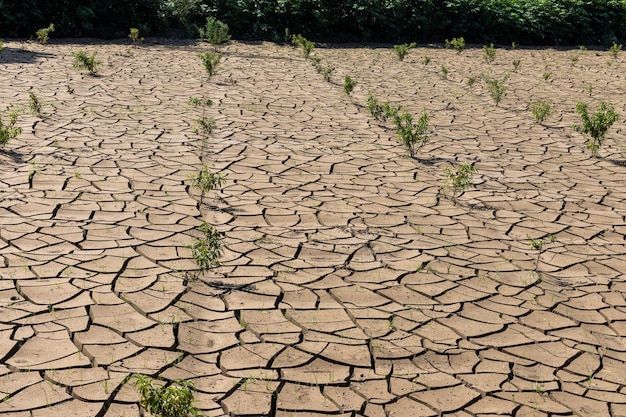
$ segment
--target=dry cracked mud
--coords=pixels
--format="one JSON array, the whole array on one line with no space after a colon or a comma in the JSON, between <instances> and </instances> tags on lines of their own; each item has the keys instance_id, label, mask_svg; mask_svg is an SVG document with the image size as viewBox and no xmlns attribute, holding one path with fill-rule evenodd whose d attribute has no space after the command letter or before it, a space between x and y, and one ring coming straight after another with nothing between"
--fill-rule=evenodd
<instances>
[{"instance_id":1,"label":"dry cracked mud","mask_svg":"<svg viewBox=\"0 0 626 417\"><path fill-rule=\"evenodd\" d=\"M183 378L195 382L197 405L206 416L496 416L626 416L626 281L626 165L624 123L614 124L598 158L592 158L571 126L578 121L575 103L609 101L626 117L626 63L604 51L498 49L495 64L486 64L479 47L462 53L436 48L416 48L401 63L390 48L318 47L313 55L335 69L328 84L294 47L235 42L223 47L220 71L209 80L197 56L208 44L153 39L137 49L121 43L59 41L47 46L9 39L0 58L1 108L21 109L18 123L25 131L0 153L0 394L0 414L15 416L138 416L138 395L127 377L138 372L170 381ZM363 106L367 92L418 113L424 108L431 113L432 139L417 159L408 158L391 124L376 122ZM222 266L191 280L195 266L189 248L203 219L224 233ZM474 186L454 202L440 196L444 165L474 162ZM216 104L204 111L217 121L202 161L193 127L202 110L187 103L190 97L210 98ZM203 162L227 174L224 187L203 197L188 184ZM484 73L499 77L511 71L506 98L496 107L481 80L469 87L467 78ZM96 52L102 63L97 77L72 69L72 51ZM557 112L542 125L535 122L528 108L536 98L552 98ZM27 111L31 90L43 101L43 114L35 117ZM555 236L542 253L529 249L529 240ZM341 91L346 74L359 82L350 97Z\"/></svg>"}]
</instances>

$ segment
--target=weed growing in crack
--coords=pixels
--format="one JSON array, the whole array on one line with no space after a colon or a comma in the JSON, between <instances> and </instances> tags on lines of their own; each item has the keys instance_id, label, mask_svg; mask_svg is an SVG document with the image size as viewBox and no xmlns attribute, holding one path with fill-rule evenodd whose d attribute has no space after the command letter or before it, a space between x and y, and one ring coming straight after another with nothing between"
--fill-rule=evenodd
<instances>
[{"instance_id":1,"label":"weed growing in crack","mask_svg":"<svg viewBox=\"0 0 626 417\"><path fill-rule=\"evenodd\" d=\"M473 176L477 171L476 167L468 162L464 162L456 169L449 165L444 167L444 174L446 178L443 183L442 189L444 197L450 197L455 204L458 196L466 189L472 186L472 180Z\"/></svg>"},{"instance_id":2,"label":"weed growing in crack","mask_svg":"<svg viewBox=\"0 0 626 417\"><path fill-rule=\"evenodd\" d=\"M488 76L484 75L482 77L488 87L489 94L494 101L497 106L506 95L507 86L506 88L505 84L509 78L510 74L506 74L503 78L499 80L494 78L493 79Z\"/></svg>"},{"instance_id":3,"label":"weed growing in crack","mask_svg":"<svg viewBox=\"0 0 626 417\"><path fill-rule=\"evenodd\" d=\"M425 66L429 64L431 60L432 59L428 56L424 56L422 60L422 64Z\"/></svg>"},{"instance_id":4,"label":"weed growing in crack","mask_svg":"<svg viewBox=\"0 0 626 417\"><path fill-rule=\"evenodd\" d=\"M600 104L597 112L591 115L589 113L587 104L583 102L577 103L576 108L577 113L581 116L582 121L582 125L573 125L572 128L577 132L591 136L585 143L588 149L590 149L593 157L597 156L597 153L606 137L606 133L611 126L619 119L619 115L615 112L614 107L603 101Z\"/></svg>"},{"instance_id":5,"label":"weed growing in crack","mask_svg":"<svg viewBox=\"0 0 626 417\"><path fill-rule=\"evenodd\" d=\"M420 152L429 141L430 130L429 125L430 116L426 110L423 110L417 122L414 124L412 115L405 111L402 115L396 117L394 121L398 129L398 136L400 140L405 146L409 152L412 159L414 157L416 152Z\"/></svg>"},{"instance_id":6,"label":"weed growing in crack","mask_svg":"<svg viewBox=\"0 0 626 417\"><path fill-rule=\"evenodd\" d=\"M77 69L84 69L88 70L91 75L95 75L97 73L98 67L101 63L101 61L96 60L95 56L97 56L95 52L90 55L81 50L77 52L73 52L72 54L74 57L73 67Z\"/></svg>"},{"instance_id":7,"label":"weed growing in crack","mask_svg":"<svg viewBox=\"0 0 626 417\"><path fill-rule=\"evenodd\" d=\"M543 99L539 99L530 104L530 109L535 119L539 123L543 123L547 117L553 114L552 100L548 98Z\"/></svg>"},{"instance_id":8,"label":"weed growing in crack","mask_svg":"<svg viewBox=\"0 0 626 417\"><path fill-rule=\"evenodd\" d=\"M394 44L393 49L397 56L400 61L403 61L410 49L412 49L416 48L417 44L415 42L411 42L413 43L407 44L407 43L399 45L395 45Z\"/></svg>"},{"instance_id":9,"label":"weed growing in crack","mask_svg":"<svg viewBox=\"0 0 626 417\"><path fill-rule=\"evenodd\" d=\"M377 120L384 122L388 120L393 120L396 125L398 124L397 120L399 116L400 106L392 106L387 100L381 104L379 104L376 98L369 92L367 96L366 106L371 115Z\"/></svg>"},{"instance_id":10,"label":"weed growing in crack","mask_svg":"<svg viewBox=\"0 0 626 417\"><path fill-rule=\"evenodd\" d=\"M36 31L37 40L43 45L47 44L49 37L50 33L54 32L55 30L54 24L51 23L47 28L43 28Z\"/></svg>"},{"instance_id":11,"label":"weed growing in crack","mask_svg":"<svg viewBox=\"0 0 626 417\"><path fill-rule=\"evenodd\" d=\"M534 268L534 273L538 275L538 271L540 259L541 255L544 250L546 245L556 242L556 238L553 234L548 234L545 238L537 239L529 239L528 245L529 249L537 251L537 255L535 259Z\"/></svg>"},{"instance_id":12,"label":"weed growing in crack","mask_svg":"<svg viewBox=\"0 0 626 417\"><path fill-rule=\"evenodd\" d=\"M212 173L207 165L203 165L201 170L197 174L193 174L188 177L190 181L192 186L201 190L200 204L202 204L205 193L207 193L213 190L221 188L225 182L225 176L222 172Z\"/></svg>"},{"instance_id":13,"label":"weed growing in crack","mask_svg":"<svg viewBox=\"0 0 626 417\"><path fill-rule=\"evenodd\" d=\"M552 72L551 71L547 71L543 73L543 76L542 76L545 81L547 81L551 78L552 74Z\"/></svg>"},{"instance_id":14,"label":"weed growing in crack","mask_svg":"<svg viewBox=\"0 0 626 417\"><path fill-rule=\"evenodd\" d=\"M447 67L443 64L442 64L440 69L441 71L441 75L443 79L447 79L448 73L449 72Z\"/></svg>"},{"instance_id":15,"label":"weed growing in crack","mask_svg":"<svg viewBox=\"0 0 626 417\"><path fill-rule=\"evenodd\" d=\"M309 59L310 55L312 52L314 48L314 43L308 40L300 34L296 35L292 35L292 44L297 45L301 48L303 55L305 59Z\"/></svg>"},{"instance_id":16,"label":"weed growing in crack","mask_svg":"<svg viewBox=\"0 0 626 417\"><path fill-rule=\"evenodd\" d=\"M41 102L35 93L31 91L30 93L29 91L29 106L31 114L39 116L40 114L41 116L42 108L42 104Z\"/></svg>"},{"instance_id":17,"label":"weed growing in crack","mask_svg":"<svg viewBox=\"0 0 626 417\"><path fill-rule=\"evenodd\" d=\"M137 28L130 28L130 32L128 37L130 38L133 44L133 46L137 46L141 44L144 40L144 38L139 36L139 29Z\"/></svg>"},{"instance_id":18,"label":"weed growing in crack","mask_svg":"<svg viewBox=\"0 0 626 417\"><path fill-rule=\"evenodd\" d=\"M467 82L468 87L473 87L477 80L477 77L475 76L469 76Z\"/></svg>"},{"instance_id":19,"label":"weed growing in crack","mask_svg":"<svg viewBox=\"0 0 626 417\"><path fill-rule=\"evenodd\" d=\"M483 56L486 62L489 64L495 61L496 55L496 48L495 48L493 43L491 43L490 46L484 46L483 51Z\"/></svg>"},{"instance_id":20,"label":"weed growing in crack","mask_svg":"<svg viewBox=\"0 0 626 417\"><path fill-rule=\"evenodd\" d=\"M318 73L322 75L324 81L329 82L331 81L331 75L335 68L330 66L322 66L321 64L317 63L315 67Z\"/></svg>"},{"instance_id":21,"label":"weed growing in crack","mask_svg":"<svg viewBox=\"0 0 626 417\"><path fill-rule=\"evenodd\" d=\"M463 37L458 37L460 38L453 38L450 42L447 38L445 41L446 48L452 48L456 50L458 54L464 51L466 45Z\"/></svg>"},{"instance_id":22,"label":"weed growing in crack","mask_svg":"<svg viewBox=\"0 0 626 417\"><path fill-rule=\"evenodd\" d=\"M345 76L344 78L343 89L344 93L350 95L357 84L358 83L349 76Z\"/></svg>"},{"instance_id":23,"label":"weed growing in crack","mask_svg":"<svg viewBox=\"0 0 626 417\"><path fill-rule=\"evenodd\" d=\"M617 59L619 53L622 49L623 44L618 44L614 42L610 48L609 51L613 59Z\"/></svg>"},{"instance_id":24,"label":"weed growing in crack","mask_svg":"<svg viewBox=\"0 0 626 417\"><path fill-rule=\"evenodd\" d=\"M192 256L198 267L199 273L204 273L212 268L220 265L219 258L222 250L221 247L221 241L222 235L214 226L204 221L199 227L199 231L204 235L200 238L197 238L193 244L189 246L192 252Z\"/></svg>"},{"instance_id":25,"label":"weed growing in crack","mask_svg":"<svg viewBox=\"0 0 626 417\"><path fill-rule=\"evenodd\" d=\"M208 75L209 79L216 73L222 56L220 53L209 51L198 54Z\"/></svg>"},{"instance_id":26,"label":"weed growing in crack","mask_svg":"<svg viewBox=\"0 0 626 417\"><path fill-rule=\"evenodd\" d=\"M17 120L18 114L14 110L9 113L9 119L8 123L4 124L0 117L0 149L3 149L6 144L12 139L16 138L20 134L22 133L22 127L16 127Z\"/></svg>"},{"instance_id":27,"label":"weed growing in crack","mask_svg":"<svg viewBox=\"0 0 626 417\"><path fill-rule=\"evenodd\" d=\"M513 60L512 63L514 70L513 68L513 72L517 72L521 63L521 60L517 59L515 60Z\"/></svg>"},{"instance_id":28,"label":"weed growing in crack","mask_svg":"<svg viewBox=\"0 0 626 417\"><path fill-rule=\"evenodd\" d=\"M230 41L231 37L229 33L229 28L227 24L219 20L214 17L208 17L206 21L205 27L199 29L201 38L206 39L210 43L214 45L220 45Z\"/></svg>"},{"instance_id":29,"label":"weed growing in crack","mask_svg":"<svg viewBox=\"0 0 626 417\"><path fill-rule=\"evenodd\" d=\"M156 417L179 417L200 416L200 410L193 405L196 388L192 381L176 381L168 386L161 386L154 383L153 380L144 375L135 375L135 380L134 385L137 389L140 396L140 406L148 412Z\"/></svg>"}]
</instances>

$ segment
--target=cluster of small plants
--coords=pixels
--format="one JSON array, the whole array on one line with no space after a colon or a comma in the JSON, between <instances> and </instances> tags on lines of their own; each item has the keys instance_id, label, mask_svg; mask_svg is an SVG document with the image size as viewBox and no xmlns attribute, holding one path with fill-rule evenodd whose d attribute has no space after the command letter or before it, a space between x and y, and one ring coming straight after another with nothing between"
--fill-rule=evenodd
<instances>
[{"instance_id":1,"label":"cluster of small plants","mask_svg":"<svg viewBox=\"0 0 626 417\"><path fill-rule=\"evenodd\" d=\"M204 28L199 28L200 37L206 40L213 45L219 45L223 44L227 42L231 39L231 35L229 33L229 28L227 24L219 20L214 17L208 17L205 24Z\"/></svg>"},{"instance_id":2,"label":"cluster of small plants","mask_svg":"<svg viewBox=\"0 0 626 417\"><path fill-rule=\"evenodd\" d=\"M181 417L200 416L200 409L194 405L194 397L196 392L196 388L193 381L176 381L169 385L158 384L152 379L144 375L135 375L134 380L134 384L140 396L140 406L149 413L156 417Z\"/></svg>"},{"instance_id":3,"label":"cluster of small plants","mask_svg":"<svg viewBox=\"0 0 626 417\"><path fill-rule=\"evenodd\" d=\"M47 28L43 28L36 31L36 35L39 42L43 45L47 44L49 37L50 33L54 32L55 30L54 24L51 23Z\"/></svg>"},{"instance_id":4,"label":"cluster of small plants","mask_svg":"<svg viewBox=\"0 0 626 417\"><path fill-rule=\"evenodd\" d=\"M591 150L592 157L596 156L606 136L607 131L615 122L619 120L619 116L615 111L614 107L603 101L600 104L596 113L590 115L588 105L583 102L577 102L576 109L582 120L582 124L576 124L572 126L575 131L589 136L589 138L585 143L588 149Z\"/></svg>"},{"instance_id":5,"label":"cluster of small plants","mask_svg":"<svg viewBox=\"0 0 626 417\"><path fill-rule=\"evenodd\" d=\"M472 181L473 175L477 172L477 168L472 164L468 162L464 162L457 168L448 165L444 167L444 171L445 179L442 185L442 193L445 197L449 197L455 204L458 196L466 189L472 186Z\"/></svg>"},{"instance_id":6,"label":"cluster of small plants","mask_svg":"<svg viewBox=\"0 0 626 417\"><path fill-rule=\"evenodd\" d=\"M22 133L22 127L16 126L18 115L16 111L10 111L8 115L9 117L8 122L3 122L1 117L0 120L0 149L4 147L9 141L15 138Z\"/></svg>"},{"instance_id":7,"label":"cluster of small plants","mask_svg":"<svg viewBox=\"0 0 626 417\"><path fill-rule=\"evenodd\" d=\"M140 37L139 30L138 28L130 28L129 38L131 39L133 45L136 46L140 45L144 40L144 38Z\"/></svg>"},{"instance_id":8,"label":"cluster of small plants","mask_svg":"<svg viewBox=\"0 0 626 417\"><path fill-rule=\"evenodd\" d=\"M388 101L380 104L377 100L371 93L367 94L366 106L371 115L377 120L382 121L392 120L398 131L398 138L405 146L412 158L423 149L423 148L430 140L431 130L429 126L430 116L426 109L421 112L417 122L414 121L413 116L404 109L398 106L391 106Z\"/></svg>"},{"instance_id":9,"label":"cluster of small plants","mask_svg":"<svg viewBox=\"0 0 626 417\"><path fill-rule=\"evenodd\" d=\"M31 91L30 93L29 91L29 106L31 114L39 116L40 114L41 116L42 108L42 104L40 100L35 93Z\"/></svg>"},{"instance_id":10,"label":"cluster of small plants","mask_svg":"<svg viewBox=\"0 0 626 417\"><path fill-rule=\"evenodd\" d=\"M222 234L212 225L206 222L202 222L198 229L201 232L202 236L196 239L193 244L189 246L191 253L200 273L203 273L211 269L220 265L219 258L222 250L221 247Z\"/></svg>"},{"instance_id":11,"label":"cluster of small plants","mask_svg":"<svg viewBox=\"0 0 626 417\"><path fill-rule=\"evenodd\" d=\"M619 53L622 49L623 44L618 44L614 42L610 48L609 51L611 55L614 59L617 59Z\"/></svg>"},{"instance_id":12,"label":"cluster of small plants","mask_svg":"<svg viewBox=\"0 0 626 417\"><path fill-rule=\"evenodd\" d=\"M358 83L349 76L345 76L344 78L343 89L344 93L350 95L357 84Z\"/></svg>"},{"instance_id":13,"label":"cluster of small plants","mask_svg":"<svg viewBox=\"0 0 626 417\"><path fill-rule=\"evenodd\" d=\"M101 63L101 61L96 60L96 54L95 52L90 55L80 49L78 52L74 52L72 53L74 57L73 67L77 69L84 69L88 70L91 75L95 75L98 71L98 67Z\"/></svg>"},{"instance_id":14,"label":"cluster of small plants","mask_svg":"<svg viewBox=\"0 0 626 417\"><path fill-rule=\"evenodd\" d=\"M463 52L466 46L465 41L463 37L458 37L460 38L452 38L452 40L448 40L448 39L445 40L445 44L447 48L452 48L459 53Z\"/></svg>"},{"instance_id":15,"label":"cluster of small plants","mask_svg":"<svg viewBox=\"0 0 626 417\"><path fill-rule=\"evenodd\" d=\"M300 34L292 36L292 44L296 45L300 47L304 58L309 59L312 52L314 48L314 43L308 40Z\"/></svg>"},{"instance_id":16,"label":"cluster of small plants","mask_svg":"<svg viewBox=\"0 0 626 417\"><path fill-rule=\"evenodd\" d=\"M484 46L483 51L483 56L486 62L490 64L491 63L495 61L496 55L496 50L493 43L492 43L488 46Z\"/></svg>"},{"instance_id":17,"label":"cluster of small plants","mask_svg":"<svg viewBox=\"0 0 626 417\"><path fill-rule=\"evenodd\" d=\"M205 51L207 52L200 53L199 56L206 71L209 77L210 78L216 73L222 56L220 53L212 51Z\"/></svg>"},{"instance_id":18,"label":"cluster of small plants","mask_svg":"<svg viewBox=\"0 0 626 417\"><path fill-rule=\"evenodd\" d=\"M413 43L407 44L407 43L399 45L394 45L393 48L397 56L400 61L403 61L410 49L416 48L417 44L415 42L411 42Z\"/></svg>"},{"instance_id":19,"label":"cluster of small plants","mask_svg":"<svg viewBox=\"0 0 626 417\"><path fill-rule=\"evenodd\" d=\"M547 118L553 114L552 100L548 98L539 99L531 103L530 108L531 112L538 123L543 123Z\"/></svg>"},{"instance_id":20,"label":"cluster of small plants","mask_svg":"<svg viewBox=\"0 0 626 417\"><path fill-rule=\"evenodd\" d=\"M500 79L490 77L486 75L481 76L483 80L487 85L489 94L494 101L497 106L506 95L507 88L505 84L509 78L511 74L506 74Z\"/></svg>"}]
</instances>

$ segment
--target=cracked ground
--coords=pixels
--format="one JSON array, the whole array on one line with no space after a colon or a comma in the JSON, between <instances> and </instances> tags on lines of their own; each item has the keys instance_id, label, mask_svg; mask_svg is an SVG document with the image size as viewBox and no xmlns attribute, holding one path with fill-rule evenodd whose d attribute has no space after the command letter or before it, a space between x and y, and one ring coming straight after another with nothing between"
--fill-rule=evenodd
<instances>
[{"instance_id":1,"label":"cracked ground","mask_svg":"<svg viewBox=\"0 0 626 417\"><path fill-rule=\"evenodd\" d=\"M234 42L222 48L220 71L209 80L198 57L208 44L154 39L137 48L119 44L57 42L49 46L9 39L0 58L1 109L17 109L23 132L0 152L0 298L0 414L15 416L139 416L139 397L128 376L139 373L169 381L189 379L197 386L196 404L206 416L515 416L626 416L626 279L626 164L623 123L614 124L596 159L584 147L585 138L570 127L579 121L575 103L608 101L625 117L626 63L601 50L498 49L495 63L485 63L480 47L462 53L438 48L416 48L401 63L390 48L318 47L313 56L335 69L327 83L296 48ZM392 124L375 121L364 106L367 92L418 115L424 108L431 114L432 139L415 158L408 158ZM203 220L223 233L222 265L196 277L190 246ZM473 186L452 201L441 194L444 166L474 163ZM224 187L201 196L188 179L204 164L227 175ZM96 52L101 64L97 77L72 68L72 51ZM510 71L506 97L496 107L479 75L500 78ZM556 112L542 124L535 122L528 105L538 98L551 98ZM214 117L216 126L203 147L193 120ZM43 102L42 115L29 114L29 91ZM358 83L350 97L341 90L346 74ZM205 110L188 102L190 97L214 100ZM546 239L541 251L530 249L532 239Z\"/></svg>"}]
</instances>

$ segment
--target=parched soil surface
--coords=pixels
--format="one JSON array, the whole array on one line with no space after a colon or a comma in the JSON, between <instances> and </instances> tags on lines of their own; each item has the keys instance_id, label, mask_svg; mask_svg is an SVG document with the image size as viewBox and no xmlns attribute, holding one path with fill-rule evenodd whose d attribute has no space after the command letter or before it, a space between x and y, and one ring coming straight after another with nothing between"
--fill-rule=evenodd
<instances>
[{"instance_id":1,"label":"parched soil surface","mask_svg":"<svg viewBox=\"0 0 626 417\"><path fill-rule=\"evenodd\" d=\"M22 110L17 122L25 131L0 152L0 374L0 413L13 416L139 416L139 398L130 376L139 372L168 381L183 379L195 382L197 405L206 416L495 416L626 416L626 277L626 165L624 123L615 123L596 159L584 147L585 138L570 127L579 120L574 108L581 99L595 107L604 99L626 117L626 63L604 51L498 50L495 64L486 64L480 48L462 52L418 47L401 63L390 48L317 47L321 65L335 67L329 84L294 47L235 42L222 48L220 71L209 80L197 55L209 47L201 43L152 40L138 48L123 44L57 42L48 46L9 40L0 58L0 105ZM408 157L391 123L374 121L364 106L367 92L418 114L425 108L431 114L432 140L415 159ZM190 248L204 220L224 233L221 266L198 276ZM444 166L475 163L474 186L452 201L441 194ZM227 175L224 187L203 197L188 179L204 164ZM467 78L485 73L498 78L511 71L506 98L496 107L481 79L468 87ZM81 48L103 62L96 77L72 68L73 53ZM538 98L552 98L555 112L543 125L535 122L528 105ZM193 122L204 114L217 124L204 147ZM28 113L29 91L44 103L40 117ZM350 97L341 90L346 74L359 83ZM214 107L192 106L189 97L214 100ZM530 248L531 239L547 238L541 253Z\"/></svg>"}]
</instances>

